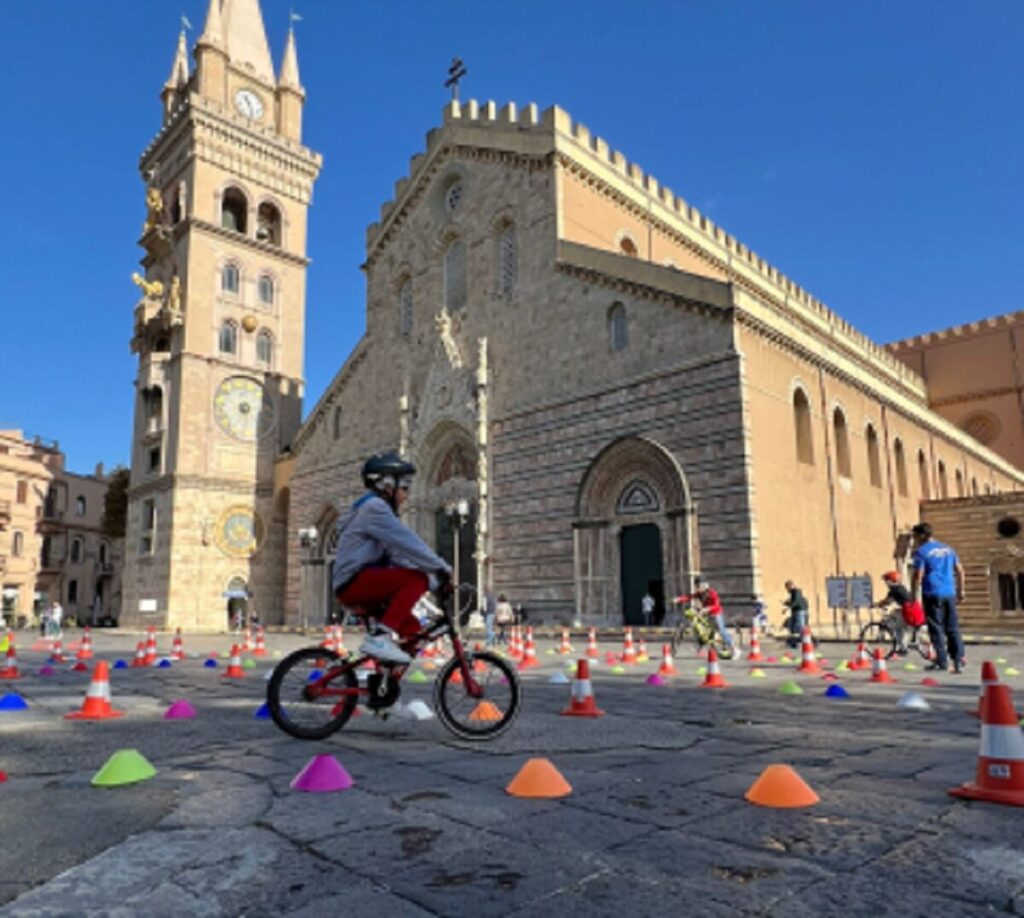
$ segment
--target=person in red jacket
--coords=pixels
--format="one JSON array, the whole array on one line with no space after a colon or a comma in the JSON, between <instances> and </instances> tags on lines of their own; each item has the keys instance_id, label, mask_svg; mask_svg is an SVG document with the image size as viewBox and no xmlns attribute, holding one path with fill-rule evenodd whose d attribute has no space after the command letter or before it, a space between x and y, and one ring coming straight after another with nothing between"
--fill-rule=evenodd
<instances>
[{"instance_id":1,"label":"person in red jacket","mask_svg":"<svg viewBox=\"0 0 1024 918\"><path fill-rule=\"evenodd\" d=\"M731 656L736 652L731 635L725 626L724 611L718 593L705 581L699 581L697 585L697 591L693 594L677 596L673 601L674 604L681 604L695 600L699 602L701 609L714 623L724 642L728 646Z\"/></svg>"}]
</instances>

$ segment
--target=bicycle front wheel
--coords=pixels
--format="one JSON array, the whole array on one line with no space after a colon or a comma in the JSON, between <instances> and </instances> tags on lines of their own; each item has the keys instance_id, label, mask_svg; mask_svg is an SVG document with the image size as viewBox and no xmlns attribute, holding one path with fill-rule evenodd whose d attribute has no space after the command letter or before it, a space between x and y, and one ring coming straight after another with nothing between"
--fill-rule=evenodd
<instances>
[{"instance_id":1,"label":"bicycle front wheel","mask_svg":"<svg viewBox=\"0 0 1024 918\"><path fill-rule=\"evenodd\" d=\"M312 647L298 650L282 660L275 668L267 688L267 705L272 718L278 727L295 738L309 740L324 739L342 727L352 715L358 700L358 680L352 668L341 669L340 658L333 650Z\"/></svg>"},{"instance_id":2,"label":"bicycle front wheel","mask_svg":"<svg viewBox=\"0 0 1024 918\"><path fill-rule=\"evenodd\" d=\"M931 641L930 634L926 626L920 626L915 629L911 639L910 646L915 647L919 654L926 660L932 660L936 657L933 645Z\"/></svg>"},{"instance_id":3,"label":"bicycle front wheel","mask_svg":"<svg viewBox=\"0 0 1024 918\"><path fill-rule=\"evenodd\" d=\"M685 623L677 626L671 639L671 648L673 656L677 654L686 641L687 633L687 628Z\"/></svg>"},{"instance_id":4,"label":"bicycle front wheel","mask_svg":"<svg viewBox=\"0 0 1024 918\"><path fill-rule=\"evenodd\" d=\"M477 651L466 655L467 665L472 678L470 683L463 677L458 657L453 657L438 674L434 688L435 709L439 719L447 729L460 738L470 740L491 739L503 733L512 723L518 714L521 698L521 688L517 673L504 659L491 652Z\"/></svg>"},{"instance_id":5,"label":"bicycle front wheel","mask_svg":"<svg viewBox=\"0 0 1024 918\"><path fill-rule=\"evenodd\" d=\"M881 649L887 660L896 654L897 646L897 638L888 626L880 622L869 622L860 632L859 640L864 644L873 658L875 649Z\"/></svg>"}]
</instances>

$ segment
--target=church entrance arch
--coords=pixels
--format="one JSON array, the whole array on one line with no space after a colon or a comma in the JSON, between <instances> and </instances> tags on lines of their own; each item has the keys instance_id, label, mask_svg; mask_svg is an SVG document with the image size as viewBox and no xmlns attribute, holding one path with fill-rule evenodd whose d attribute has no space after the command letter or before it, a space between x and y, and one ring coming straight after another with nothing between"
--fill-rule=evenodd
<instances>
[{"instance_id":1,"label":"church entrance arch","mask_svg":"<svg viewBox=\"0 0 1024 918\"><path fill-rule=\"evenodd\" d=\"M248 602L250 594L248 588L247 580L242 575L236 575L230 579L223 594L227 601L226 609L228 629L244 628L248 620Z\"/></svg>"},{"instance_id":2,"label":"church entrance arch","mask_svg":"<svg viewBox=\"0 0 1024 918\"><path fill-rule=\"evenodd\" d=\"M573 525L576 610L581 622L642 624L641 600L648 591L655 600L654 622L665 619L667 597L691 591L697 565L696 516L686 477L674 457L664 446L649 438L632 436L616 440L600 452L587 469L577 494L576 515Z\"/></svg>"}]
</instances>

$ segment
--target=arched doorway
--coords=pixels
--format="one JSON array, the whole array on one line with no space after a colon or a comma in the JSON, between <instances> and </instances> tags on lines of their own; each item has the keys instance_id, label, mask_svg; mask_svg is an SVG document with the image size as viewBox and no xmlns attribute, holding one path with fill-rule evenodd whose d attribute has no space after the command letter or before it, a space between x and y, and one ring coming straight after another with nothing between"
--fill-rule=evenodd
<instances>
[{"instance_id":1,"label":"arched doorway","mask_svg":"<svg viewBox=\"0 0 1024 918\"><path fill-rule=\"evenodd\" d=\"M223 595L226 601L227 626L229 630L238 627L240 621L243 628L248 619L248 607L249 593L246 579L240 575L235 575L228 583Z\"/></svg>"},{"instance_id":2,"label":"arched doorway","mask_svg":"<svg viewBox=\"0 0 1024 918\"><path fill-rule=\"evenodd\" d=\"M642 623L641 598L648 591L655 600L655 622L664 619L667 597L691 590L698 561L695 512L684 473L670 452L655 441L641 437L628 437L615 441L599 453L585 473L577 495L576 518L573 524L576 607L578 617L585 622L621 622L636 624Z\"/></svg>"}]
</instances>

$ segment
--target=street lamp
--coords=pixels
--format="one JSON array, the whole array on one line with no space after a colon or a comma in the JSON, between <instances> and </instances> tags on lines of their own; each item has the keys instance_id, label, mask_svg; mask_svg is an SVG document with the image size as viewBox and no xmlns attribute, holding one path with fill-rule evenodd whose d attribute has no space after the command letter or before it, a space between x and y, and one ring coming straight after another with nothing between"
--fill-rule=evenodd
<instances>
[{"instance_id":1,"label":"street lamp","mask_svg":"<svg viewBox=\"0 0 1024 918\"><path fill-rule=\"evenodd\" d=\"M461 529L469 515L469 504L467 499L461 499L454 503L447 505L446 510L453 523L454 546L453 555L453 567L455 618L457 623L460 612L460 539Z\"/></svg>"},{"instance_id":2,"label":"street lamp","mask_svg":"<svg viewBox=\"0 0 1024 918\"><path fill-rule=\"evenodd\" d=\"M318 542L319 534L315 525L310 527L300 528L298 532L300 546L304 552L300 562L303 573L302 579L303 585L301 596L303 634L308 630L308 609L309 599L307 595L309 591L309 582L310 578L307 572L309 567L323 564L323 559L318 556Z\"/></svg>"}]
</instances>

